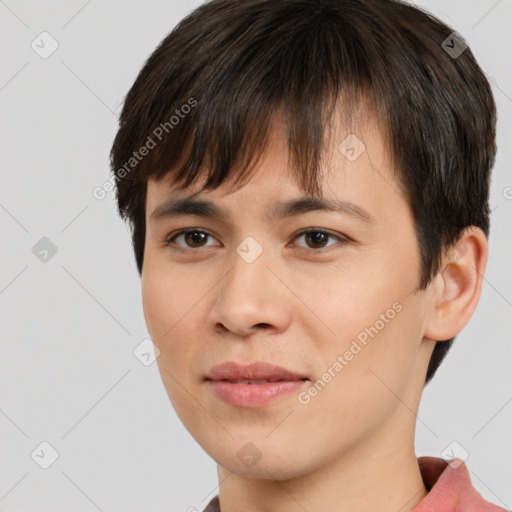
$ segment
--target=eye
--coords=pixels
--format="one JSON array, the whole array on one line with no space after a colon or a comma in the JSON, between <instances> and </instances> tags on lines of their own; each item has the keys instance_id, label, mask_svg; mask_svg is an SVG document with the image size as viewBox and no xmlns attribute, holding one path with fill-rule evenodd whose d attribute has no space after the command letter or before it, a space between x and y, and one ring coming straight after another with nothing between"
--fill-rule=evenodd
<instances>
[{"instance_id":1,"label":"eye","mask_svg":"<svg viewBox=\"0 0 512 512\"><path fill-rule=\"evenodd\" d=\"M196 249L210 246L204 243L211 235L207 232L203 230L195 228L186 228L172 234L163 241L164 247L169 247L173 250L179 252L185 249ZM322 253L324 248L334 244L324 245L329 238L334 239L341 243L347 243L349 240L345 237L339 236L323 229L315 228L309 228L301 231L295 235L293 239L295 240L301 237L305 237L306 243L310 243L314 246L297 246L302 249L310 249L309 252L318 253ZM185 246L175 243L182 238L185 243Z\"/></svg>"},{"instance_id":2,"label":"eye","mask_svg":"<svg viewBox=\"0 0 512 512\"><path fill-rule=\"evenodd\" d=\"M176 247L172 245L175 241L181 238L187 243L186 248L190 248L192 249L206 246L203 241L207 240L207 237L212 236L207 232L199 229L191 228L183 229L173 234L166 238L164 242L164 246L168 246L174 250L179 251L184 250L180 246ZM192 245L187 245L190 243Z\"/></svg>"},{"instance_id":3,"label":"eye","mask_svg":"<svg viewBox=\"0 0 512 512\"><path fill-rule=\"evenodd\" d=\"M306 243L310 243L314 246L312 247L308 245L305 247L310 250L311 248L313 253L322 253L324 248L335 244L325 245L326 241L330 238L335 239L342 243L348 242L348 239L344 237L336 235L328 231L322 229L314 228L309 228L303 230L296 234L294 239L297 239L301 237L305 237ZM298 246L302 248L305 246Z\"/></svg>"}]
</instances>

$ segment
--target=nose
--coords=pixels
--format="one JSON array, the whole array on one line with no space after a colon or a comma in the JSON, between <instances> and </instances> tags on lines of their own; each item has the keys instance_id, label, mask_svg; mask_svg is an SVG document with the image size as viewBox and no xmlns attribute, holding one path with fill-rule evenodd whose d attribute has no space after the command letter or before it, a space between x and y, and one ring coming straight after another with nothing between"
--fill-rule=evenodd
<instances>
[{"instance_id":1,"label":"nose","mask_svg":"<svg viewBox=\"0 0 512 512\"><path fill-rule=\"evenodd\" d=\"M285 330L290 323L291 293L283 282L276 260L269 251L264 250L252 263L234 251L231 267L216 287L217 296L208 316L208 323L215 332L221 334L232 333L238 336L245 337L260 331L265 334L269 334Z\"/></svg>"}]
</instances>

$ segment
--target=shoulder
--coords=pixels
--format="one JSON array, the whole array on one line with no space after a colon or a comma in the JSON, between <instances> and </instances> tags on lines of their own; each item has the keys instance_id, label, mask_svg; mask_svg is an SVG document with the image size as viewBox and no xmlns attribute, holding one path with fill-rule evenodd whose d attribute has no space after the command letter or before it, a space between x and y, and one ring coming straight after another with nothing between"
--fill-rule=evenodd
<instances>
[{"instance_id":1,"label":"shoulder","mask_svg":"<svg viewBox=\"0 0 512 512\"><path fill-rule=\"evenodd\" d=\"M204 512L221 512L220 507L219 499L218 495L211 500L203 511Z\"/></svg>"}]
</instances>

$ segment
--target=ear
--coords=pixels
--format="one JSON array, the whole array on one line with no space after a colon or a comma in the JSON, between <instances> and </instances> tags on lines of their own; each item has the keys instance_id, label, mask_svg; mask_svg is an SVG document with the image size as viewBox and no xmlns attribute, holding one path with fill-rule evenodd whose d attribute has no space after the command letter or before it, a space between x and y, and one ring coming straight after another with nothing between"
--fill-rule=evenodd
<instances>
[{"instance_id":1,"label":"ear","mask_svg":"<svg viewBox=\"0 0 512 512\"><path fill-rule=\"evenodd\" d=\"M472 226L465 230L455 245L449 248L444 252L440 270L433 282L432 309L426 325L425 337L438 341L448 340L460 333L467 324L475 310L480 298L483 280L488 258L488 244L486 236L480 228Z\"/></svg>"}]
</instances>

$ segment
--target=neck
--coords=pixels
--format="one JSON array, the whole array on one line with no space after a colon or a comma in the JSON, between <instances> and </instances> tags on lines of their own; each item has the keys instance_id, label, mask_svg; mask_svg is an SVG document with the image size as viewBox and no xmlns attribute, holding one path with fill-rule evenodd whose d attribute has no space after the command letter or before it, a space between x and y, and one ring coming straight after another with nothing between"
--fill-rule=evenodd
<instances>
[{"instance_id":1,"label":"neck","mask_svg":"<svg viewBox=\"0 0 512 512\"><path fill-rule=\"evenodd\" d=\"M286 480L256 479L236 474L219 465L218 474L220 484L219 497L222 512L236 512L242 510L246 512L298 512L318 510L325 512L411 512L427 494L421 475L414 450L414 425L412 421L406 422L408 432L404 432L404 417L397 421L391 421L392 425L383 425L385 431L392 435L385 435L382 430L364 443L345 452L331 463Z\"/></svg>"}]
</instances>

